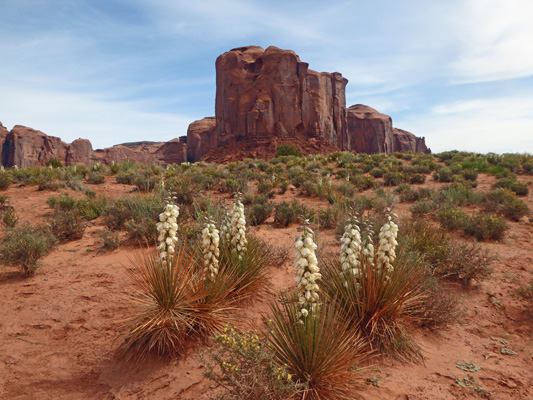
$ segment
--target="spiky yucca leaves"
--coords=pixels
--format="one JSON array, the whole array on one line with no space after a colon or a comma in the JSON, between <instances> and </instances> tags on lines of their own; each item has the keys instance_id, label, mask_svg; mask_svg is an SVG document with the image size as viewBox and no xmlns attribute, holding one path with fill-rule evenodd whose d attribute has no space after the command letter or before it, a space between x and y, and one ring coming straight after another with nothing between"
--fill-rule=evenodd
<instances>
[{"instance_id":1,"label":"spiky yucca leaves","mask_svg":"<svg viewBox=\"0 0 533 400\"><path fill-rule=\"evenodd\" d=\"M236 286L233 295L240 298L249 297L263 290L267 287L268 275L268 268L270 264L270 253L269 246L262 240L254 236L249 236L247 245L243 253L239 254L232 251L232 246L230 242L226 240L220 240L220 261L219 273L218 277L223 276L227 279L235 281Z\"/></svg>"},{"instance_id":2,"label":"spiky yucca leaves","mask_svg":"<svg viewBox=\"0 0 533 400\"><path fill-rule=\"evenodd\" d=\"M138 257L134 262L135 268L129 269L128 272L135 288L129 297L132 303L130 316L123 321L123 328L126 338L119 348L119 356L126 361L142 362L149 353L161 356L177 356L183 354L195 339L200 339L221 331L226 324L235 322L233 293L239 281L226 279L206 280L200 260L187 250L185 245L170 258L162 260L155 253Z\"/></svg>"},{"instance_id":3,"label":"spiky yucca leaves","mask_svg":"<svg viewBox=\"0 0 533 400\"><path fill-rule=\"evenodd\" d=\"M301 307L296 300L279 304L275 303L271 306L272 318L267 324L269 344L273 352L275 361L280 365L284 365L292 376L293 381L308 387L301 396L302 400L335 399L353 399L354 386L357 382L359 367L366 359L369 353L364 350L364 344L349 326L346 320L339 317L338 307L334 303L325 304L310 310L308 316L302 320L300 312Z\"/></svg>"},{"instance_id":4,"label":"spiky yucca leaves","mask_svg":"<svg viewBox=\"0 0 533 400\"><path fill-rule=\"evenodd\" d=\"M378 351L382 354L392 356L403 361L416 360L422 357L418 346L407 339L402 323L415 315L414 310L422 305L423 299L422 291L424 275L423 267L413 258L400 251L394 265L394 269L386 277L384 269L376 269L366 257L361 257L360 272L358 282L354 279L345 280L340 274L342 268L340 260L335 257L325 260L321 267L324 277L323 281L324 291L328 299L335 299L335 304L341 314L352 330L360 333L370 349Z\"/></svg>"}]
</instances>

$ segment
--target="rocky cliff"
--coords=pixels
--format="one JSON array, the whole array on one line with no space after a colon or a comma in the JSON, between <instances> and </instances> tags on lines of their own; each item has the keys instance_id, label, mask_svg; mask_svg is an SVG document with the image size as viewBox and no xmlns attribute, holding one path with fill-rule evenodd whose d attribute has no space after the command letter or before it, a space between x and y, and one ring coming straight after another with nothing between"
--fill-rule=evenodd
<instances>
[{"instance_id":1,"label":"rocky cliff","mask_svg":"<svg viewBox=\"0 0 533 400\"><path fill-rule=\"evenodd\" d=\"M0 164L4 166L17 166L22 168L32 166L44 166L49 159L58 159L63 165L88 164L96 162L107 164L129 160L136 163L147 164L155 163L162 164L180 163L186 161L186 138L174 139L168 142L162 142L131 144L127 146L119 145L100 150L93 150L90 140L84 139L78 139L69 144L56 137L49 136L42 132L25 126L17 125L9 132L0 122Z\"/></svg>"},{"instance_id":2,"label":"rocky cliff","mask_svg":"<svg viewBox=\"0 0 533 400\"><path fill-rule=\"evenodd\" d=\"M391 117L359 103L346 109L345 88L348 82L339 72L327 73L314 71L292 51L271 47L248 46L234 49L219 56L216 61L216 81L215 116L201 119L190 124L186 136L165 143L153 142L128 143L101 150L93 150L90 141L81 138L69 144L31 128L17 125L10 132L0 123L1 164L5 166L20 166L44 165L50 158L56 158L65 165L131 161L144 164L165 164L197 161L203 158L212 161L225 161L251 157L272 158L276 153L278 144L287 144L299 147L303 154L322 153L339 150L369 153L390 153L396 151L430 152L423 139L403 130L393 128Z\"/></svg>"},{"instance_id":3,"label":"rocky cliff","mask_svg":"<svg viewBox=\"0 0 533 400\"><path fill-rule=\"evenodd\" d=\"M249 157L260 148L267 158L275 155L275 147L271 152L272 143L283 144L296 141L304 153L322 151L324 145L316 146L316 142L326 142L338 149L369 153L404 151L428 151L424 139L404 134L401 130L393 131L392 118L364 105L355 105L346 109L345 88L348 81L339 73L321 73L308 69L309 65L301 60L293 51L270 47L265 50L256 46L235 48L219 56L216 61L216 82L215 117L208 117L190 124L188 134L188 161L197 161L209 153L211 160L224 160L229 155L233 156L236 150ZM314 148L308 146L311 138L316 140Z\"/></svg>"}]
</instances>

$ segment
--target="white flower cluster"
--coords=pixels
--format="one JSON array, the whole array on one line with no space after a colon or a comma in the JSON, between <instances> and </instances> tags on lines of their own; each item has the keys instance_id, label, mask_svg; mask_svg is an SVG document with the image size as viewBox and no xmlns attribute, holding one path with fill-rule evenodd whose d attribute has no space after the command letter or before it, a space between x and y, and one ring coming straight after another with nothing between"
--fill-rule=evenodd
<instances>
[{"instance_id":1,"label":"white flower cluster","mask_svg":"<svg viewBox=\"0 0 533 400\"><path fill-rule=\"evenodd\" d=\"M345 227L345 231L341 239L341 251L340 258L344 279L348 279L347 275L351 273L354 278L358 279L361 272L359 256L362 249L360 229L357 223L358 222L355 217L351 217L350 221Z\"/></svg>"},{"instance_id":2,"label":"white flower cluster","mask_svg":"<svg viewBox=\"0 0 533 400\"><path fill-rule=\"evenodd\" d=\"M232 251L237 253L239 255L239 259L242 259L242 256L246 249L247 244L246 233L246 223L244 211L244 206L241 201L241 194L237 192L235 199L232 211L230 217L230 242L232 247Z\"/></svg>"},{"instance_id":3,"label":"white flower cluster","mask_svg":"<svg viewBox=\"0 0 533 400\"><path fill-rule=\"evenodd\" d=\"M171 257L175 252L177 241L177 236L176 236L178 227L177 222L177 218L179 214L179 206L169 203L165 207L164 211L159 216L160 222L157 223L157 230L159 234L158 240L159 244L158 249L161 260L166 259Z\"/></svg>"},{"instance_id":4,"label":"white flower cluster","mask_svg":"<svg viewBox=\"0 0 533 400\"><path fill-rule=\"evenodd\" d=\"M202 247L205 272L210 280L214 280L218 273L219 263L218 259L220 255L219 246L219 232L212 220L208 220L205 227L202 231Z\"/></svg>"},{"instance_id":5,"label":"white flower cluster","mask_svg":"<svg viewBox=\"0 0 533 400\"><path fill-rule=\"evenodd\" d=\"M397 242L398 226L393 222L391 214L388 215L388 220L382 227L379 234L379 244L377 252L377 256L378 268L384 272L386 276L389 276L393 269L393 263L396 257L395 248L396 250Z\"/></svg>"},{"instance_id":6,"label":"white flower cluster","mask_svg":"<svg viewBox=\"0 0 533 400\"><path fill-rule=\"evenodd\" d=\"M222 206L224 209L224 215L221 224L220 234L223 241L225 241L229 243L231 241L230 230L231 224L230 220L231 218L227 207L225 203L224 202Z\"/></svg>"},{"instance_id":7,"label":"white flower cluster","mask_svg":"<svg viewBox=\"0 0 533 400\"><path fill-rule=\"evenodd\" d=\"M308 314L308 309L307 305L311 304L312 309L316 303L317 304L319 297L318 293L319 289L317 282L322 276L319 269L315 253L316 245L313 240L313 232L308 226L310 221L305 219L302 229L304 233L296 236L295 245L296 250L295 255L296 260L294 266L296 273L295 279L299 293L299 302L302 306L301 315L305 318Z\"/></svg>"},{"instance_id":8,"label":"white flower cluster","mask_svg":"<svg viewBox=\"0 0 533 400\"><path fill-rule=\"evenodd\" d=\"M368 223L368 219L364 219L363 222L362 246L362 254L370 266L374 266L374 247L372 238L373 232L372 226Z\"/></svg>"}]
</instances>

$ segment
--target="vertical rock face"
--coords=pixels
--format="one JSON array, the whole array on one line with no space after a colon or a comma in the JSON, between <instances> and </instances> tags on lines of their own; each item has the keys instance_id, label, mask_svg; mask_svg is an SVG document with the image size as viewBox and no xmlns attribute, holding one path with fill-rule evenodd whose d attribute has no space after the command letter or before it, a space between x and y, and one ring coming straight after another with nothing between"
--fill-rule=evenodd
<instances>
[{"instance_id":1,"label":"vertical rock face","mask_svg":"<svg viewBox=\"0 0 533 400\"><path fill-rule=\"evenodd\" d=\"M421 138L416 136L410 132L400 129L394 128L393 131L394 144L393 151L404 152L410 151L424 153L428 154L432 151L426 146L424 137Z\"/></svg>"},{"instance_id":2,"label":"vertical rock face","mask_svg":"<svg viewBox=\"0 0 533 400\"><path fill-rule=\"evenodd\" d=\"M357 152L368 153L390 153L394 151L392 146L394 146L392 120L390 116L380 113L376 110L366 105L357 104L347 109L347 115L346 119L347 127L345 135L339 146L343 149Z\"/></svg>"},{"instance_id":3,"label":"vertical rock face","mask_svg":"<svg viewBox=\"0 0 533 400\"><path fill-rule=\"evenodd\" d=\"M248 46L234 49L218 57L216 63L217 85L215 111L216 119L216 137L218 146L223 146L237 142L260 140L266 136L311 138L321 136L336 144L339 136L343 135L345 112L345 87L348 81L338 73L319 73L308 69L308 64L301 61L294 52L269 46L266 50L256 46Z\"/></svg>"},{"instance_id":4,"label":"vertical rock face","mask_svg":"<svg viewBox=\"0 0 533 400\"><path fill-rule=\"evenodd\" d=\"M187 133L187 160L191 162L197 161L199 160L212 149L216 148L218 145L217 141L216 122L216 117L206 117L201 120L195 121L189 125Z\"/></svg>"},{"instance_id":5,"label":"vertical rock face","mask_svg":"<svg viewBox=\"0 0 533 400\"><path fill-rule=\"evenodd\" d=\"M6 166L7 164L7 153L5 157L4 156L4 145L6 138L9 133L9 131L5 128L1 122L0 123L0 165L2 165ZM4 158L6 158L6 162L4 164Z\"/></svg>"}]
</instances>

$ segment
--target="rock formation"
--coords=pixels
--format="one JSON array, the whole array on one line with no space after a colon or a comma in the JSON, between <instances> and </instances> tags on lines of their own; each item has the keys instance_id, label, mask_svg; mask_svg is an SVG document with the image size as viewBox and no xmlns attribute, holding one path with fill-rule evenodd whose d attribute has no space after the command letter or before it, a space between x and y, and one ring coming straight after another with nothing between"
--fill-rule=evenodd
<instances>
[{"instance_id":1,"label":"rock formation","mask_svg":"<svg viewBox=\"0 0 533 400\"><path fill-rule=\"evenodd\" d=\"M276 154L278 144L296 145L304 154L321 153L342 150L369 153L390 153L398 151L430 152L423 139L403 130L393 128L391 117L359 103L346 109L345 88L348 81L338 72L328 73L314 71L292 51L270 46L266 50L256 46L235 48L219 56L216 61L216 82L215 117L207 117L190 124L186 136L165 143L147 142L127 143L100 150L93 150L90 141L80 138L70 144L36 130L18 125L9 132L0 122L1 165L22 167L45 164L48 159L55 158L65 165L131 161L144 164L166 164L200 160L221 161L241 159L246 157L271 158Z\"/></svg>"},{"instance_id":2,"label":"rock formation","mask_svg":"<svg viewBox=\"0 0 533 400\"><path fill-rule=\"evenodd\" d=\"M180 163L186 161L186 138L175 139L164 143L159 142L151 144L141 143L137 146L128 146L118 145L100 150L93 150L90 140L84 139L78 139L69 144L56 137L49 136L40 131L19 125L15 126L10 132L0 123L0 142L1 150L0 164L6 166L12 166L16 165L22 168L32 166L44 166L49 159L58 159L63 165L88 164L96 162L107 164L129 160L136 163L145 164L155 163L164 165L174 163Z\"/></svg>"},{"instance_id":3,"label":"rock formation","mask_svg":"<svg viewBox=\"0 0 533 400\"><path fill-rule=\"evenodd\" d=\"M401 129L393 128L393 141L394 145L393 147L394 151L401 152L413 151L414 152L427 153L425 154L431 153L431 150L426 146L424 137L421 138L416 136L410 132Z\"/></svg>"},{"instance_id":4,"label":"rock formation","mask_svg":"<svg viewBox=\"0 0 533 400\"><path fill-rule=\"evenodd\" d=\"M356 105L346 109L345 94L346 79L339 73L319 73L309 69L307 63L302 62L293 51L270 47L265 50L255 45L233 49L219 56L216 61L216 86L215 117L208 117L190 124L188 132L188 161L196 161L209 154L209 160L224 160L230 152L232 157L236 151L250 157L258 153L266 153L266 157L271 157L276 153L269 150L273 143L286 144L290 141L296 141L304 153L316 151L308 145L311 138L321 141L325 140L338 149L369 153L400 151L428 151L423 140L400 134L396 140L390 117L364 105Z\"/></svg>"}]
</instances>

